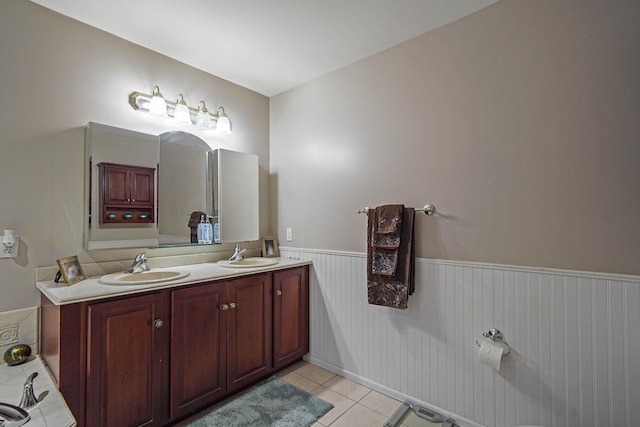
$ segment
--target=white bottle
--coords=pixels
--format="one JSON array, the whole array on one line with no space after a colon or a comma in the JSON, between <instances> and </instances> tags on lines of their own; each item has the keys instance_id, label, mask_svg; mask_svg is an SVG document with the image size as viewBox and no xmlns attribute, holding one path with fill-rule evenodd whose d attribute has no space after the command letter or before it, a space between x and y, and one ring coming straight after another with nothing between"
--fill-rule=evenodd
<instances>
[{"instance_id":1,"label":"white bottle","mask_svg":"<svg viewBox=\"0 0 640 427\"><path fill-rule=\"evenodd\" d=\"M205 233L206 233L205 229L206 225L205 220L205 215L201 215L201 220L197 228L197 236L198 244L204 244L205 242Z\"/></svg>"},{"instance_id":2,"label":"white bottle","mask_svg":"<svg viewBox=\"0 0 640 427\"><path fill-rule=\"evenodd\" d=\"M215 223L213 226L213 239L215 243L220 243L220 226L219 222L215 222Z\"/></svg>"},{"instance_id":3,"label":"white bottle","mask_svg":"<svg viewBox=\"0 0 640 427\"><path fill-rule=\"evenodd\" d=\"M204 242L206 244L211 244L213 240L213 230L212 225L209 219L209 216L207 216L205 225Z\"/></svg>"}]
</instances>

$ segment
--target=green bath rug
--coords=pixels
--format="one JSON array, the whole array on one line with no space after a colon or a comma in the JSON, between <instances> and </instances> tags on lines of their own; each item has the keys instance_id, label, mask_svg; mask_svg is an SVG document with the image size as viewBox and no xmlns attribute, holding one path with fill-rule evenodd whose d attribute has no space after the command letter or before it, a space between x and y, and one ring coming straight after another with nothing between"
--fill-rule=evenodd
<instances>
[{"instance_id":1,"label":"green bath rug","mask_svg":"<svg viewBox=\"0 0 640 427\"><path fill-rule=\"evenodd\" d=\"M333 405L281 380L274 376L262 383L255 386L236 398L215 409L211 410L180 426L187 427L308 427L330 410Z\"/></svg>"}]
</instances>

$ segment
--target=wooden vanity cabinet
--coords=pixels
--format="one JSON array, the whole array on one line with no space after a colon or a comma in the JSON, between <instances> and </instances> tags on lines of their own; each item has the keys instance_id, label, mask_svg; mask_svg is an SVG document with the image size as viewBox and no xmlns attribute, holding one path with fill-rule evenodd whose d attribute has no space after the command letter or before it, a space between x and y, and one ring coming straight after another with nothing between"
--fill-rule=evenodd
<instances>
[{"instance_id":1,"label":"wooden vanity cabinet","mask_svg":"<svg viewBox=\"0 0 640 427\"><path fill-rule=\"evenodd\" d=\"M305 354L309 352L309 299L308 266L278 271L273 273L274 291L274 313L273 317L274 327L274 368L278 369L298 360Z\"/></svg>"},{"instance_id":2,"label":"wooden vanity cabinet","mask_svg":"<svg viewBox=\"0 0 640 427\"><path fill-rule=\"evenodd\" d=\"M135 295L57 306L42 295L41 356L58 382L58 386L80 427L102 427L165 426L208 406L268 376L274 371L298 360L308 351L308 266L289 269L142 293Z\"/></svg>"},{"instance_id":3,"label":"wooden vanity cabinet","mask_svg":"<svg viewBox=\"0 0 640 427\"><path fill-rule=\"evenodd\" d=\"M140 426L161 426L167 421L166 407L162 404L167 393L167 379L169 330L166 295L159 292L118 300L88 305L86 406L87 410L87 426L92 425L107 427Z\"/></svg>"},{"instance_id":4,"label":"wooden vanity cabinet","mask_svg":"<svg viewBox=\"0 0 640 427\"><path fill-rule=\"evenodd\" d=\"M169 333L167 292L160 291L102 301L82 302L57 306L45 296L41 295L41 357L57 381L58 387L77 422L78 427L135 426L157 426L166 425L168 421L168 408L163 402L168 401L168 363Z\"/></svg>"},{"instance_id":5,"label":"wooden vanity cabinet","mask_svg":"<svg viewBox=\"0 0 640 427\"><path fill-rule=\"evenodd\" d=\"M100 178L100 196L101 210L100 223L154 223L155 199L154 195L155 179L155 168L107 163L98 163Z\"/></svg>"},{"instance_id":6,"label":"wooden vanity cabinet","mask_svg":"<svg viewBox=\"0 0 640 427\"><path fill-rule=\"evenodd\" d=\"M226 369L227 315L220 308L227 299L226 282L213 282L179 289L172 291L171 356L171 389L170 396L171 418L177 418L224 396L227 392Z\"/></svg>"},{"instance_id":7,"label":"wooden vanity cabinet","mask_svg":"<svg viewBox=\"0 0 640 427\"><path fill-rule=\"evenodd\" d=\"M87 320L87 303L80 303L57 306L41 293L40 322L41 340L40 355L55 379L59 390L62 394L79 427L84 426L85 414L86 382L87 352L86 342Z\"/></svg>"},{"instance_id":8,"label":"wooden vanity cabinet","mask_svg":"<svg viewBox=\"0 0 640 427\"><path fill-rule=\"evenodd\" d=\"M227 282L229 295L227 354L228 378L227 383L229 391L233 391L254 382L269 373L272 369L272 289L271 274L263 274L255 276L244 277Z\"/></svg>"},{"instance_id":9,"label":"wooden vanity cabinet","mask_svg":"<svg viewBox=\"0 0 640 427\"><path fill-rule=\"evenodd\" d=\"M262 274L223 282L214 282L172 291L171 366L171 418L178 418L214 402L229 393L262 378L272 370L271 355L271 274Z\"/></svg>"}]
</instances>

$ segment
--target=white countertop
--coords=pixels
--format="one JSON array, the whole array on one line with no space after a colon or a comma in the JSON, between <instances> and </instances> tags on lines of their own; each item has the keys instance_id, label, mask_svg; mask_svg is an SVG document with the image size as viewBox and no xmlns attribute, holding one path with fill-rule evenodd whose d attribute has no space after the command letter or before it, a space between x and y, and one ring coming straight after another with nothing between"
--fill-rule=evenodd
<instances>
[{"instance_id":1,"label":"white countertop","mask_svg":"<svg viewBox=\"0 0 640 427\"><path fill-rule=\"evenodd\" d=\"M39 374L33 381L35 397L42 400L33 407L27 410L32 419L24 426L31 427L71 427L76 426L76 421L54 383L48 371L39 357L35 357L29 361L16 366L0 365L0 402L18 405L21 399L24 384L28 376L34 372Z\"/></svg>"},{"instance_id":2,"label":"white countertop","mask_svg":"<svg viewBox=\"0 0 640 427\"><path fill-rule=\"evenodd\" d=\"M100 299L110 297L133 294L152 290L169 288L207 281L239 277L259 273L273 271L312 264L307 260L284 258L279 258L279 264L264 267L250 268L233 268L221 267L215 263L205 263L163 268L153 268L152 271L188 270L190 274L182 279L152 284L139 285L106 285L99 282L100 277L90 277L71 286L66 286L63 282L59 283L48 281L36 283L37 288L52 302L56 305L62 305Z\"/></svg>"}]
</instances>

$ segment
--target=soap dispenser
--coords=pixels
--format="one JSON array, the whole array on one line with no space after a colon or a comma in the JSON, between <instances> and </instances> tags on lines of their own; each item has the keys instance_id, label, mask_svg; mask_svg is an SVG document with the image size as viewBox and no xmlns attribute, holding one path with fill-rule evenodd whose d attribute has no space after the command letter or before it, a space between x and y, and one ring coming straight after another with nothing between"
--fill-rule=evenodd
<instances>
[{"instance_id":1,"label":"soap dispenser","mask_svg":"<svg viewBox=\"0 0 640 427\"><path fill-rule=\"evenodd\" d=\"M211 244L213 241L213 228L209 218L212 218L209 216L206 217L205 230L205 240L204 244Z\"/></svg>"},{"instance_id":2,"label":"soap dispenser","mask_svg":"<svg viewBox=\"0 0 640 427\"><path fill-rule=\"evenodd\" d=\"M204 244L206 236L205 237L206 232L205 227L206 229L205 216L206 215L201 215L200 223L198 224L197 231L197 236L198 244Z\"/></svg>"}]
</instances>

